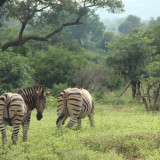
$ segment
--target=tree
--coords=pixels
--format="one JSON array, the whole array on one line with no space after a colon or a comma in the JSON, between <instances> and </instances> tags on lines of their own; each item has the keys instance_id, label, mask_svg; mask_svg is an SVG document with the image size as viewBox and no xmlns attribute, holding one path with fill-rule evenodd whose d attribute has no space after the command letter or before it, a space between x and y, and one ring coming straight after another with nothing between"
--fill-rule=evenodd
<instances>
[{"instance_id":1,"label":"tree","mask_svg":"<svg viewBox=\"0 0 160 160\"><path fill-rule=\"evenodd\" d=\"M102 37L105 30L105 26L104 25L100 20L99 16L96 15L94 11L89 12L86 16L84 16L83 24L82 24L79 26L73 26L69 27L71 28L72 36L71 34L72 38L76 39L81 46L87 49L89 48L93 48L93 50L94 50L93 46L88 46L90 45L89 42L96 42ZM94 45L95 47L95 44Z\"/></svg>"},{"instance_id":2,"label":"tree","mask_svg":"<svg viewBox=\"0 0 160 160\"><path fill-rule=\"evenodd\" d=\"M155 80L152 79L152 82L149 83L148 81L148 83L146 91L146 93L142 95L142 99L144 104L147 111L154 110L159 111L160 109L160 78L159 78Z\"/></svg>"},{"instance_id":3,"label":"tree","mask_svg":"<svg viewBox=\"0 0 160 160\"><path fill-rule=\"evenodd\" d=\"M157 24L147 29L144 34L146 36L150 39L154 39L153 40L152 44L157 47L157 52L155 53L160 55L160 44L159 46L160 42L160 37L159 39L160 35L160 24Z\"/></svg>"},{"instance_id":4,"label":"tree","mask_svg":"<svg viewBox=\"0 0 160 160\"><path fill-rule=\"evenodd\" d=\"M123 34L129 34L130 33L132 29L139 27L141 27L142 26L141 21L142 20L138 17L133 15L129 15L125 20L125 21L121 23L118 27L119 32Z\"/></svg>"},{"instance_id":5,"label":"tree","mask_svg":"<svg viewBox=\"0 0 160 160\"><path fill-rule=\"evenodd\" d=\"M140 86L142 75L144 76L148 73L146 68L150 61L151 63L152 55L156 52L154 46L152 46L152 40L151 40L146 37L144 37L143 32L140 30L136 30L129 35L125 37L121 37L115 41L110 43L109 46L109 50L110 48L109 54L107 57L107 64L108 66L112 66L116 72L125 78L130 80L132 87L132 97L135 98L136 93L140 94Z\"/></svg>"},{"instance_id":6,"label":"tree","mask_svg":"<svg viewBox=\"0 0 160 160\"><path fill-rule=\"evenodd\" d=\"M0 42L1 44L0 48L3 52L4 51L9 47L13 47L15 46L22 45L28 41L30 40L43 41L48 41L48 39L56 34L61 31L64 27L69 26L81 24L82 17L87 14L90 10L90 9L94 9L102 7L106 7L108 11L115 12L119 12L123 10L123 8L122 1L118 0L92 0L94 1L86 0L73 0L75 1L69 0L20 0L22 1L16 0L12 0L14 1L7 1L1 8L5 7L5 9L0 10L0 15L1 15L5 14L4 18L12 18L19 21L21 23L21 27L18 34L16 39L12 41L6 43ZM27 26L32 26L33 29L27 33L26 30ZM43 30L47 30L47 33L43 34Z\"/></svg>"},{"instance_id":7,"label":"tree","mask_svg":"<svg viewBox=\"0 0 160 160\"><path fill-rule=\"evenodd\" d=\"M76 86L80 88L84 88L90 91L91 92L93 92L93 90L97 90L99 91L105 88L103 87L108 85L107 80L107 73L106 68L103 67L105 66L97 65L93 64L95 65L88 66L84 68L82 68L77 72L75 80L76 82Z\"/></svg>"},{"instance_id":8,"label":"tree","mask_svg":"<svg viewBox=\"0 0 160 160\"><path fill-rule=\"evenodd\" d=\"M87 62L86 61L82 54L78 54L77 52L69 51L66 49L63 48L51 47L51 45L47 51L36 51L34 55L30 55L30 59L32 68L34 68L34 78L35 82L39 84L43 84L51 89L53 84L66 83L69 85L67 86L73 86L75 85L74 80L74 76L75 74L80 68L85 66Z\"/></svg>"},{"instance_id":9,"label":"tree","mask_svg":"<svg viewBox=\"0 0 160 160\"><path fill-rule=\"evenodd\" d=\"M29 65L26 64L28 63L26 58L16 53L16 54L12 52L0 52L0 65L1 63L0 72L0 95L8 91L12 91L13 89L20 88L20 87L29 85L33 84L33 81L31 77L32 75L32 71Z\"/></svg>"},{"instance_id":10,"label":"tree","mask_svg":"<svg viewBox=\"0 0 160 160\"><path fill-rule=\"evenodd\" d=\"M158 25L156 24L160 24L160 16L158 16L157 19L155 19L152 17L150 18L149 23L148 23L150 27L153 26Z\"/></svg>"},{"instance_id":11,"label":"tree","mask_svg":"<svg viewBox=\"0 0 160 160\"><path fill-rule=\"evenodd\" d=\"M101 48L107 51L108 51L107 43L112 41L113 40L115 36L113 32L104 32L103 36L101 37L97 44L97 47Z\"/></svg>"}]
</instances>

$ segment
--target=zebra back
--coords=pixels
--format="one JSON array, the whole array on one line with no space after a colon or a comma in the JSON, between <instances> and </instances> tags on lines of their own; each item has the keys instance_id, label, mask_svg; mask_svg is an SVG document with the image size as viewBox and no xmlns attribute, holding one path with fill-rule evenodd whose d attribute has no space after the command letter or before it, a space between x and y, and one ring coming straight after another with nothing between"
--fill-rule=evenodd
<instances>
[{"instance_id":1,"label":"zebra back","mask_svg":"<svg viewBox=\"0 0 160 160\"><path fill-rule=\"evenodd\" d=\"M32 109L36 108L36 102L39 98L39 97L44 95L44 93L45 87L42 85L33 85L35 86L25 88L18 91L18 95L19 93L23 98L24 100L27 105L27 108L28 106L30 110L34 110ZM38 97L37 95L38 93Z\"/></svg>"}]
</instances>

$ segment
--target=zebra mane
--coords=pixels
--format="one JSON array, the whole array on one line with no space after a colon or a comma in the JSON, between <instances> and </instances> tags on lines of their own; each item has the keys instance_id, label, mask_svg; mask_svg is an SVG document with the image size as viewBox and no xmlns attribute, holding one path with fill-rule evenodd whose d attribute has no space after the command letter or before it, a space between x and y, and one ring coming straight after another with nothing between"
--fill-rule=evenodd
<instances>
[{"instance_id":1,"label":"zebra mane","mask_svg":"<svg viewBox=\"0 0 160 160\"><path fill-rule=\"evenodd\" d=\"M18 95L19 93L23 98L25 102L28 106L30 109L34 109L35 107L35 103L37 99L36 92L37 91L42 93L39 95L43 95L44 94L45 86L43 85L34 85L31 87L24 88L18 91Z\"/></svg>"}]
</instances>

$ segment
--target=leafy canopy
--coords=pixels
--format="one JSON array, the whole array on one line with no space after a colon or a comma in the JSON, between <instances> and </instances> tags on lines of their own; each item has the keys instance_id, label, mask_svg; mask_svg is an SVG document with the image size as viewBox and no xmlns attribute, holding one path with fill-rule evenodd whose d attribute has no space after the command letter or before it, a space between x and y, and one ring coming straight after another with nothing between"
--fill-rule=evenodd
<instances>
[{"instance_id":1,"label":"leafy canopy","mask_svg":"<svg viewBox=\"0 0 160 160\"><path fill-rule=\"evenodd\" d=\"M11 18L17 20L21 25L20 29L19 27L19 32L16 36L16 38L12 41L5 43L1 40L1 45L0 47L2 51L6 50L8 47L21 45L25 43L30 40L42 41L46 41L57 33L61 31L64 27L73 25L77 25L82 23L81 21L84 15L85 15L92 9L101 8L99 7L104 7L110 12L119 12L123 10L122 0L84 0L42 0L11 0L13 1L8 1L1 7L0 11L1 18L6 19ZM47 33L43 34L43 30L47 30Z\"/></svg>"},{"instance_id":2,"label":"leafy canopy","mask_svg":"<svg viewBox=\"0 0 160 160\"><path fill-rule=\"evenodd\" d=\"M141 19L138 17L133 15L129 15L125 20L125 21L121 23L118 27L119 32L123 34L129 34L130 33L132 29L137 28L142 26Z\"/></svg>"},{"instance_id":3,"label":"leafy canopy","mask_svg":"<svg viewBox=\"0 0 160 160\"><path fill-rule=\"evenodd\" d=\"M50 46L48 50L49 51L38 51L34 54L36 55L31 55L30 59L32 68L34 68L34 71L35 81L40 84L44 84L46 86L50 88L52 88L52 85L56 83L56 84L61 83L66 83L71 86L72 86L74 82L74 78L73 80L75 74L80 68L85 66L87 62L83 55L82 54L78 54L72 51L68 51L68 50L62 48L52 47Z\"/></svg>"},{"instance_id":4,"label":"leafy canopy","mask_svg":"<svg viewBox=\"0 0 160 160\"><path fill-rule=\"evenodd\" d=\"M8 91L10 91L14 89L19 88L23 86L31 85L33 82L31 75L32 75L32 71L30 67L27 63L28 63L26 58L20 55L16 54L12 52L0 52L0 65L1 63L0 72L0 95L5 92Z\"/></svg>"},{"instance_id":5,"label":"leafy canopy","mask_svg":"<svg viewBox=\"0 0 160 160\"><path fill-rule=\"evenodd\" d=\"M143 32L139 30L134 30L130 35L125 37L121 37L115 41L108 44L109 48L110 49L109 54L107 57L107 65L112 67L125 78L127 78L132 81L134 81L136 82L140 80L142 75L146 75L146 68L152 58L152 56L155 52L156 51L154 46L152 46L152 40L147 38L148 37L144 37Z\"/></svg>"}]
</instances>

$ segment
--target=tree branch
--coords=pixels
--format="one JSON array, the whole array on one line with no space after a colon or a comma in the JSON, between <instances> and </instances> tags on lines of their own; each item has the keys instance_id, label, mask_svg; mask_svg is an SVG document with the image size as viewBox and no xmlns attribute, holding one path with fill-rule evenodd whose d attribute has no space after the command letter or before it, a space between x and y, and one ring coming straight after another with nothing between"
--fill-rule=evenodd
<instances>
[{"instance_id":1,"label":"tree branch","mask_svg":"<svg viewBox=\"0 0 160 160\"><path fill-rule=\"evenodd\" d=\"M0 0L0 7L4 5L4 3L8 0Z\"/></svg>"},{"instance_id":2,"label":"tree branch","mask_svg":"<svg viewBox=\"0 0 160 160\"><path fill-rule=\"evenodd\" d=\"M68 23L64 24L56 30L52 32L45 37L46 39L50 38L50 37L55 35L57 33L61 31L64 27L74 25L83 24L79 22L81 21L79 20L83 17L82 16L79 16L75 22Z\"/></svg>"},{"instance_id":3,"label":"tree branch","mask_svg":"<svg viewBox=\"0 0 160 160\"><path fill-rule=\"evenodd\" d=\"M19 33L19 40L21 41L22 40L23 32L27 23L26 22L22 22L22 26Z\"/></svg>"},{"instance_id":4,"label":"tree branch","mask_svg":"<svg viewBox=\"0 0 160 160\"><path fill-rule=\"evenodd\" d=\"M131 81L128 85L118 97L119 98L122 96L129 87L131 85Z\"/></svg>"},{"instance_id":5,"label":"tree branch","mask_svg":"<svg viewBox=\"0 0 160 160\"><path fill-rule=\"evenodd\" d=\"M28 41L30 40L41 41L48 41L49 38L53 36L57 33L61 31L61 29L62 31L64 27L68 26L81 24L80 21L80 20L82 17L83 16L79 16L75 21L76 22L66 23L64 24L57 29L53 31L47 35L42 37L36 36L30 36L23 38L23 32L25 28L26 24L25 22L23 23L22 21L22 25L19 35L19 39L11 42L9 42L1 46L0 47L1 50L4 51L8 48L10 47L17 46L24 44Z\"/></svg>"}]
</instances>

